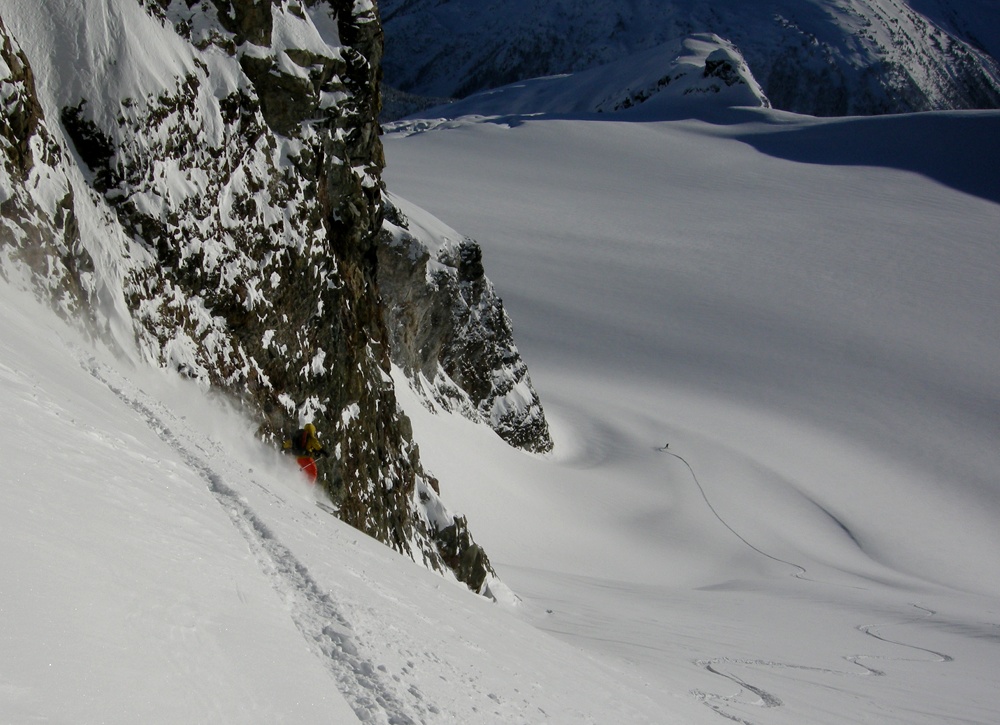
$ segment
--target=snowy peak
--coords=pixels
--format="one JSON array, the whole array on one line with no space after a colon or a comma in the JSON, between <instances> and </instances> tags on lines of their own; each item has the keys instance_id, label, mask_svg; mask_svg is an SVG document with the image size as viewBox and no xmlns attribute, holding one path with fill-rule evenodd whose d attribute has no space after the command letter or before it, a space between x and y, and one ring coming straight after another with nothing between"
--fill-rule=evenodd
<instances>
[{"instance_id":1,"label":"snowy peak","mask_svg":"<svg viewBox=\"0 0 1000 725\"><path fill-rule=\"evenodd\" d=\"M770 103L760 85L753 76L744 58L735 45L713 34L698 34L685 39L680 44L680 50L667 72L655 79L623 89L619 94L597 104L595 109L600 112L625 110L647 104L647 108L656 107L665 110L710 104L717 107L749 106L770 108ZM604 67L596 71L610 76L615 66ZM629 59L626 63L633 64L636 59Z\"/></svg>"}]
</instances>

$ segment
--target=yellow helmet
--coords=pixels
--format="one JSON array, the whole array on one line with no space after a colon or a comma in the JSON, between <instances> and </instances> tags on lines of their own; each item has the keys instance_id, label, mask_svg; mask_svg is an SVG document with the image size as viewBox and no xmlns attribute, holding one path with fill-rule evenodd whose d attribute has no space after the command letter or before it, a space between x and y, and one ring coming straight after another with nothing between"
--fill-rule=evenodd
<instances>
[{"instance_id":1,"label":"yellow helmet","mask_svg":"<svg viewBox=\"0 0 1000 725\"><path fill-rule=\"evenodd\" d=\"M303 427L306 433L311 436L316 436L316 429L313 423L308 423Z\"/></svg>"}]
</instances>

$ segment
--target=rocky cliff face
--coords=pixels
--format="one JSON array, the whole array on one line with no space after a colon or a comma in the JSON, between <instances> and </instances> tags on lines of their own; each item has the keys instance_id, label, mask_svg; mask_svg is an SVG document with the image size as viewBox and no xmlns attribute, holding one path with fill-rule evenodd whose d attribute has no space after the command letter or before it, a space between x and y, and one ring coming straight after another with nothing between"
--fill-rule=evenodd
<instances>
[{"instance_id":1,"label":"rocky cliff face","mask_svg":"<svg viewBox=\"0 0 1000 725\"><path fill-rule=\"evenodd\" d=\"M393 350L379 286L383 217L382 150L377 122L383 37L376 8L367 0L42 0L34 9L4 10L12 31L2 28L2 92L3 234L0 244L5 276L16 275L53 298L69 315L86 310L98 328L109 326L102 298L124 309L141 356L238 397L272 442L306 421L315 422L331 455L320 461L321 481L345 521L435 569L449 570L475 590L485 592L493 575L487 556L473 541L464 519L451 516L439 497L437 483L422 467L408 422L397 406L390 371ZM509 441L538 449L542 422L530 420L523 435L503 424L497 427ZM450 328L448 350L482 337L480 320L466 316L462 330ZM465 355L457 381L475 388L491 371L472 369L484 359ZM31 72L40 65L48 81L39 90ZM454 290L449 289L439 307L455 308ZM75 221L80 213L88 219L86 234ZM37 12L56 20L40 26ZM477 267L475 283L487 285Z\"/></svg>"},{"instance_id":2,"label":"rocky cliff face","mask_svg":"<svg viewBox=\"0 0 1000 725\"><path fill-rule=\"evenodd\" d=\"M414 389L422 394L432 409L436 406L489 425L509 444L536 453L551 451L553 445L541 404L513 338L512 325L490 281L486 277L479 244L432 219L433 229L425 225L412 225L403 209L403 199L389 204L379 249L380 285L389 303L386 310L392 360L406 373Z\"/></svg>"},{"instance_id":3,"label":"rocky cliff face","mask_svg":"<svg viewBox=\"0 0 1000 725\"><path fill-rule=\"evenodd\" d=\"M75 216L72 191L68 180L60 168L62 150L48 127L38 99L33 72L27 59L0 17L0 189L4 191L0 205L0 273L45 292L66 317L89 316L87 304L93 262L83 246Z\"/></svg>"}]
</instances>

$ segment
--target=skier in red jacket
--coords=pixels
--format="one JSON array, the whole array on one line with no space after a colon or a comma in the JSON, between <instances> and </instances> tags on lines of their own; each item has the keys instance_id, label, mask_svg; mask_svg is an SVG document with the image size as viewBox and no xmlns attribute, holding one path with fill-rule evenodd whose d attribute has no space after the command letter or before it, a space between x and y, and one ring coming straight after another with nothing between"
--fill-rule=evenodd
<instances>
[{"instance_id":1,"label":"skier in red jacket","mask_svg":"<svg viewBox=\"0 0 1000 725\"><path fill-rule=\"evenodd\" d=\"M315 483L318 474L315 457L320 456L325 456L329 454L319 440L316 429L312 423L308 423L283 442L283 450L296 456L297 463L311 482Z\"/></svg>"}]
</instances>

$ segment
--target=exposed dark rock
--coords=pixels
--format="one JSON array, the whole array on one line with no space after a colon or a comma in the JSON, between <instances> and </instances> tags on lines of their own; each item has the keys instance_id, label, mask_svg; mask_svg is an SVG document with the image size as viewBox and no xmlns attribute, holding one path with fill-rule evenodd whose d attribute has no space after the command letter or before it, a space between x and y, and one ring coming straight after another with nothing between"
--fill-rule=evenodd
<instances>
[{"instance_id":1,"label":"exposed dark rock","mask_svg":"<svg viewBox=\"0 0 1000 725\"><path fill-rule=\"evenodd\" d=\"M61 115L61 121L82 160L94 175L94 185L97 189L105 191L116 186L118 182L113 178L112 163L115 152L114 143L96 125L83 116L83 111L86 101L81 101L78 106L64 108Z\"/></svg>"},{"instance_id":2,"label":"exposed dark rock","mask_svg":"<svg viewBox=\"0 0 1000 725\"><path fill-rule=\"evenodd\" d=\"M423 469L408 420L397 405L390 370L390 345L378 285L378 242L383 220L383 153L377 123L383 35L376 11L352 0L305 0L301 4L244 0L138 0L163 28L191 42L191 71L130 98L80 98L61 110L61 122L99 202L124 241L122 294L133 315L138 345L148 358L236 396L259 421L261 436L276 441L308 419L315 423L331 455L319 461L320 481L345 521L432 568L444 570L457 561L456 576L479 592L493 571L461 521L459 535L441 534L460 525L439 500L439 483ZM69 161L45 130L27 61L0 25L3 57L13 73L4 80L6 105L0 137L7 186L18 192L5 202L0 252L34 274L52 277L34 284L55 296L86 302L87 255L81 248L70 185L59 169ZM308 48L272 47L275 14L288 12L282 23L335 20L341 46L326 46L314 40ZM22 183L29 174L48 174L66 190L62 202L41 209ZM231 56L231 67L214 78L211 69Z\"/></svg>"},{"instance_id":3,"label":"exposed dark rock","mask_svg":"<svg viewBox=\"0 0 1000 725\"><path fill-rule=\"evenodd\" d=\"M271 45L272 21L272 5L280 5L273 0L212 0L218 11L218 17L224 29L237 37L237 43L249 42L255 45L267 47ZM161 4L168 8L168 0L160 0Z\"/></svg>"},{"instance_id":4,"label":"exposed dark rock","mask_svg":"<svg viewBox=\"0 0 1000 725\"><path fill-rule=\"evenodd\" d=\"M484 550L472 540L465 517L456 517L453 524L442 530L437 532L436 539L445 562L457 575L460 580L466 582L470 588L476 591L482 590L487 581L487 575L494 572Z\"/></svg>"},{"instance_id":5,"label":"exposed dark rock","mask_svg":"<svg viewBox=\"0 0 1000 725\"><path fill-rule=\"evenodd\" d=\"M738 68L731 58L723 51L715 51L705 60L704 75L707 78L717 78L723 82L726 86L731 86L743 82L743 78L739 72Z\"/></svg>"},{"instance_id":6,"label":"exposed dark rock","mask_svg":"<svg viewBox=\"0 0 1000 725\"><path fill-rule=\"evenodd\" d=\"M7 64L11 74L3 82L12 90L3 96L3 113L0 117L0 134L5 142L5 149L13 170L16 170L22 180L32 166L31 140L36 134L42 121L42 110L38 102L32 70L23 53L14 43L0 17L0 58Z\"/></svg>"},{"instance_id":7,"label":"exposed dark rock","mask_svg":"<svg viewBox=\"0 0 1000 725\"><path fill-rule=\"evenodd\" d=\"M86 321L93 319L88 307L93 261L81 243L71 186L59 167L63 156L48 128L38 99L33 72L27 59L0 18L0 60L9 73L0 73L0 188L8 190L0 204L0 274L9 279L15 274L23 282L51 299L57 311L69 318ZM28 189L44 187L48 192L38 199Z\"/></svg>"},{"instance_id":8,"label":"exposed dark rock","mask_svg":"<svg viewBox=\"0 0 1000 725\"><path fill-rule=\"evenodd\" d=\"M549 452L553 445L541 405L513 339L511 323L484 270L480 245L468 238L453 242L429 239L421 241L408 231L408 223L401 211L390 205L379 253L380 287L385 298L392 359L414 382L414 388L425 393L442 407L488 423L507 443L534 452Z\"/></svg>"}]
</instances>

